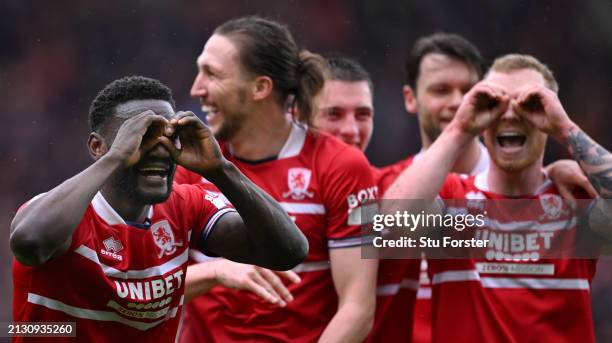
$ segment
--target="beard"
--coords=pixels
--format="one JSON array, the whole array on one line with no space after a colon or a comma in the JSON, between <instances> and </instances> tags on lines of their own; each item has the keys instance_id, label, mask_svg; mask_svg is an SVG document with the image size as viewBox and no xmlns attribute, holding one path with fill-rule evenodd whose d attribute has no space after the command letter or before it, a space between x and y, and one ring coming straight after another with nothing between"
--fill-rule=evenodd
<instances>
[{"instance_id":1,"label":"beard","mask_svg":"<svg viewBox=\"0 0 612 343\"><path fill-rule=\"evenodd\" d=\"M525 142L527 150L523 155L516 158L499 158L501 157L494 152L494 139L485 140L489 155L494 163L501 169L508 172L519 172L527 168L537 161L543 156L546 144L546 135L539 134L536 132L532 132L528 134L527 142Z\"/></svg>"},{"instance_id":2,"label":"beard","mask_svg":"<svg viewBox=\"0 0 612 343\"><path fill-rule=\"evenodd\" d=\"M423 129L425 134L431 143L432 143L438 138L441 133L441 130L439 126L437 126L432 122L430 122L423 126Z\"/></svg>"},{"instance_id":3,"label":"beard","mask_svg":"<svg viewBox=\"0 0 612 343\"><path fill-rule=\"evenodd\" d=\"M220 141L226 141L232 139L240 130L242 128L245 116L244 112L245 110L247 93L245 89L240 88L237 92L237 98L236 100L237 104L233 108L226 111L222 111L223 117L219 127L214 134L215 138Z\"/></svg>"},{"instance_id":4,"label":"beard","mask_svg":"<svg viewBox=\"0 0 612 343\"><path fill-rule=\"evenodd\" d=\"M161 203L167 200L171 194L174 175L176 168L175 164L173 162L170 164L171 170L170 174L166 178L166 182L164 187L160 187L156 189L149 190L139 186L139 175L136 170L135 166L117 171L111 178L111 183L113 184L113 188L117 189L121 194L131 201L142 204L154 204Z\"/></svg>"},{"instance_id":5,"label":"beard","mask_svg":"<svg viewBox=\"0 0 612 343\"><path fill-rule=\"evenodd\" d=\"M218 130L214 134L215 138L219 141L226 141L232 139L236 134L242 127L242 120L237 117L239 116L231 115L223 118L223 121L220 126Z\"/></svg>"}]
</instances>

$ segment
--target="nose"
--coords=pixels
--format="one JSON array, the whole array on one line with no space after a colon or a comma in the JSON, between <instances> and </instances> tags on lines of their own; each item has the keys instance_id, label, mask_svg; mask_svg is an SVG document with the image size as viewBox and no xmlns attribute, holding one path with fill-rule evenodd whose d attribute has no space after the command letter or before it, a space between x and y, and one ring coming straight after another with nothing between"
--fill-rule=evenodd
<instances>
[{"instance_id":1,"label":"nose","mask_svg":"<svg viewBox=\"0 0 612 343\"><path fill-rule=\"evenodd\" d=\"M461 103L464 96L464 94L461 90L457 89L456 89L451 93L448 105L449 109L452 113L455 113L459 107Z\"/></svg>"},{"instance_id":2,"label":"nose","mask_svg":"<svg viewBox=\"0 0 612 343\"><path fill-rule=\"evenodd\" d=\"M148 158L153 159L167 159L171 158L170 152L161 144L156 144L154 147L149 150L146 154Z\"/></svg>"},{"instance_id":3,"label":"nose","mask_svg":"<svg viewBox=\"0 0 612 343\"><path fill-rule=\"evenodd\" d=\"M513 110L513 106L508 106L507 110L500 116L500 120L504 120L508 121L513 120L517 120L520 118L517 113Z\"/></svg>"},{"instance_id":4,"label":"nose","mask_svg":"<svg viewBox=\"0 0 612 343\"><path fill-rule=\"evenodd\" d=\"M340 130L341 139L346 143L354 145L359 143L359 128L355 119L354 115L347 115L341 125Z\"/></svg>"},{"instance_id":5,"label":"nose","mask_svg":"<svg viewBox=\"0 0 612 343\"><path fill-rule=\"evenodd\" d=\"M207 94L206 82L206 78L203 72L199 72L196 76L196 77L191 88L190 93L191 97L196 98L201 98L206 96Z\"/></svg>"}]
</instances>

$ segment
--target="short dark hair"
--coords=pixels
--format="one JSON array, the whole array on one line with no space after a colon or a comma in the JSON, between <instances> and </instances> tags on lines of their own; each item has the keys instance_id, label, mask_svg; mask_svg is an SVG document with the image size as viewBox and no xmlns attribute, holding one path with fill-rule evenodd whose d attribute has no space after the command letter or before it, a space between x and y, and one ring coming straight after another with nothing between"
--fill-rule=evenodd
<instances>
[{"instance_id":1,"label":"short dark hair","mask_svg":"<svg viewBox=\"0 0 612 343\"><path fill-rule=\"evenodd\" d=\"M435 33L435 34L423 37L417 40L409 54L405 64L406 78L406 84L416 90L416 85L419 75L420 65L424 56L430 53L439 53L459 60L465 63L474 69L480 80L483 76L484 72L484 63L480 52L476 46L463 37L457 34L447 33Z\"/></svg>"},{"instance_id":2,"label":"short dark hair","mask_svg":"<svg viewBox=\"0 0 612 343\"><path fill-rule=\"evenodd\" d=\"M312 111L312 99L323 87L327 73L325 60L320 56L304 50L299 50L288 28L283 24L257 16L249 16L228 21L216 28L215 33L229 38L236 44L242 68L245 72L256 75L264 75L270 77L274 83L273 89L277 100L284 106L290 94L295 95L295 104L299 111L300 118L307 121Z\"/></svg>"},{"instance_id":3,"label":"short dark hair","mask_svg":"<svg viewBox=\"0 0 612 343\"><path fill-rule=\"evenodd\" d=\"M356 82L363 81L367 82L371 93L373 96L373 83L369 73L367 71L360 63L355 60L342 55L340 54L334 53L324 55L328 63L329 75L329 79L348 82Z\"/></svg>"},{"instance_id":4,"label":"short dark hair","mask_svg":"<svg viewBox=\"0 0 612 343\"><path fill-rule=\"evenodd\" d=\"M175 104L172 95L172 91L165 85L156 79L140 76L128 76L113 81L104 87L95 97L89 109L89 124L91 132L97 132L101 130L108 119L112 117L117 106L126 102L133 100L161 100L169 102L174 110Z\"/></svg>"}]
</instances>

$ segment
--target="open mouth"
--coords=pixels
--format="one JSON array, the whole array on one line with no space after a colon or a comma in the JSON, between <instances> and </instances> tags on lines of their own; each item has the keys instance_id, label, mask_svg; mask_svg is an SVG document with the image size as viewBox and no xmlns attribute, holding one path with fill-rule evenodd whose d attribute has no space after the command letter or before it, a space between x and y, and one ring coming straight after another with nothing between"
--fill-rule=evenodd
<instances>
[{"instance_id":1,"label":"open mouth","mask_svg":"<svg viewBox=\"0 0 612 343\"><path fill-rule=\"evenodd\" d=\"M519 132L502 132L497 135L496 139L498 146L502 148L505 151L510 152L515 152L523 148L526 142L527 136Z\"/></svg>"},{"instance_id":2,"label":"open mouth","mask_svg":"<svg viewBox=\"0 0 612 343\"><path fill-rule=\"evenodd\" d=\"M142 167L137 170L138 174L147 180L154 182L165 182L170 172L169 168L157 167Z\"/></svg>"},{"instance_id":3,"label":"open mouth","mask_svg":"<svg viewBox=\"0 0 612 343\"><path fill-rule=\"evenodd\" d=\"M215 122L214 121L215 119L218 115L218 108L214 107L215 106L202 105L201 109L204 114L205 112L206 120L210 125L211 121Z\"/></svg>"}]
</instances>

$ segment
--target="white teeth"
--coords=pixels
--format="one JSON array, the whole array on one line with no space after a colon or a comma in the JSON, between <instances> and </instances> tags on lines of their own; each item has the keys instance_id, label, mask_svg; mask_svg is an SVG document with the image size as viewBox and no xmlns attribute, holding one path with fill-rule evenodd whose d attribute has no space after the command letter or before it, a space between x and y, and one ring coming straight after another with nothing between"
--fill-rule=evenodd
<instances>
[{"instance_id":1,"label":"white teeth","mask_svg":"<svg viewBox=\"0 0 612 343\"><path fill-rule=\"evenodd\" d=\"M143 168L139 169L139 171L143 172L158 172L165 173L166 171L166 169L162 168L156 168L150 167L148 168Z\"/></svg>"},{"instance_id":2,"label":"white teeth","mask_svg":"<svg viewBox=\"0 0 612 343\"><path fill-rule=\"evenodd\" d=\"M201 108L202 112L209 113L216 112L217 109L211 106L203 105Z\"/></svg>"},{"instance_id":3,"label":"white teeth","mask_svg":"<svg viewBox=\"0 0 612 343\"><path fill-rule=\"evenodd\" d=\"M498 134L498 137L523 137L524 135L520 133L516 132L503 132Z\"/></svg>"}]
</instances>

